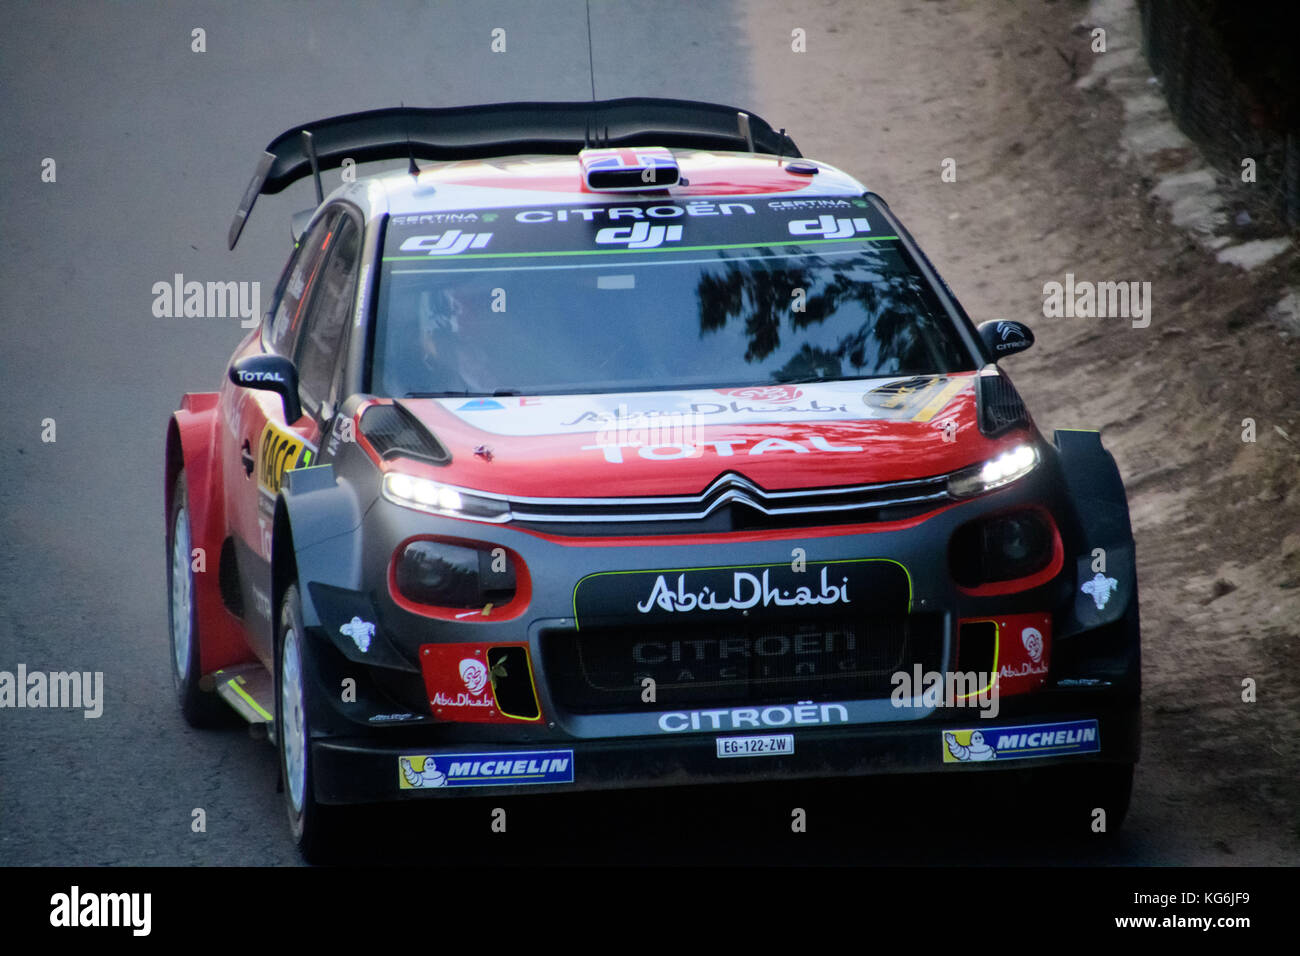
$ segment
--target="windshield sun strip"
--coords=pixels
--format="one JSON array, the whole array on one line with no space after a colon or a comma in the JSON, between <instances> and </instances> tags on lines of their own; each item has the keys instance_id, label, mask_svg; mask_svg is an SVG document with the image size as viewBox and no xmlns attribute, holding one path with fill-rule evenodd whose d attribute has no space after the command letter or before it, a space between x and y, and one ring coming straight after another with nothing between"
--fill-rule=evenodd
<instances>
[{"instance_id":1,"label":"windshield sun strip","mask_svg":"<svg viewBox=\"0 0 1300 956\"><path fill-rule=\"evenodd\" d=\"M876 236L858 236L834 239L800 240L792 243L788 238L756 242L684 246L662 249L665 253L784 247L798 247L818 245L886 241L899 239L898 235L880 235ZM456 261L474 259L500 259L546 257L606 255L643 255L652 250L638 249L586 249L576 250L521 251L501 253L457 253ZM430 257L426 254L407 256L384 256L382 262L410 261L428 261Z\"/></svg>"},{"instance_id":2,"label":"windshield sun strip","mask_svg":"<svg viewBox=\"0 0 1300 956\"><path fill-rule=\"evenodd\" d=\"M393 268L388 271L393 275L440 275L466 273L569 270L578 269L608 269L610 265L576 263L574 264L523 266L510 265L461 268ZM776 260L801 260L805 258L798 255L783 253L782 254L734 256L721 259L715 257L631 262L619 263L618 268L630 268L660 266L673 266L697 264L712 265L724 263ZM824 251L818 255L828 258L834 256L852 256L861 250L854 249Z\"/></svg>"}]
</instances>

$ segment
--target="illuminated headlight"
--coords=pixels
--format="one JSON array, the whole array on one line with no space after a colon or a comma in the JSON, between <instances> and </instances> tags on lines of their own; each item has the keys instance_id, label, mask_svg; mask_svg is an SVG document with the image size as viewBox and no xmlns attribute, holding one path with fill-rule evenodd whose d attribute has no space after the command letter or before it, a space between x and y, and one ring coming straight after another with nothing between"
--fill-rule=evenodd
<instances>
[{"instance_id":1,"label":"illuminated headlight","mask_svg":"<svg viewBox=\"0 0 1300 956\"><path fill-rule=\"evenodd\" d=\"M383 496L396 504L432 513L492 522L507 522L511 517L508 502L460 489L432 480L399 472L389 472L383 477Z\"/></svg>"},{"instance_id":2,"label":"illuminated headlight","mask_svg":"<svg viewBox=\"0 0 1300 956\"><path fill-rule=\"evenodd\" d=\"M991 460L953 474L948 481L948 491L951 496L961 498L979 494L1006 485L1023 477L1035 468L1039 460L1038 452L1032 445L1021 444Z\"/></svg>"}]
</instances>

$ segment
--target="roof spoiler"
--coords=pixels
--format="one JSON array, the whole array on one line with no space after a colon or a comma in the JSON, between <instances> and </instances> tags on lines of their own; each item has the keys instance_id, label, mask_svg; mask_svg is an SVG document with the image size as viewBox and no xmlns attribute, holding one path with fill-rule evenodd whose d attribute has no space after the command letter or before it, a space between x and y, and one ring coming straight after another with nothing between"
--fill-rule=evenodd
<instances>
[{"instance_id":1,"label":"roof spoiler","mask_svg":"<svg viewBox=\"0 0 1300 956\"><path fill-rule=\"evenodd\" d=\"M228 247L233 249L259 194L275 194L299 180L313 174L320 203L320 168L339 166L346 157L357 163L408 157L440 161L483 158L528 153L575 155L585 147L661 146L755 152L797 158L801 155L790 138L750 112L716 104L663 98L624 98L583 102L521 102L450 108L390 108L342 115L297 126L275 138L260 157L252 179L241 200L228 235Z\"/></svg>"}]
</instances>

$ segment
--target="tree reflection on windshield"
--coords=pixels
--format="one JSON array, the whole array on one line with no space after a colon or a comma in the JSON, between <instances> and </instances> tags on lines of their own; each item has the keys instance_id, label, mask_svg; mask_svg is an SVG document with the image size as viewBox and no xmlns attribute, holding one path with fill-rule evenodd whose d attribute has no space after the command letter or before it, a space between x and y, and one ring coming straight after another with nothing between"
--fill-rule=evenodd
<instances>
[{"instance_id":1,"label":"tree reflection on windshield","mask_svg":"<svg viewBox=\"0 0 1300 956\"><path fill-rule=\"evenodd\" d=\"M720 270L706 270L697 283L700 337L720 332L738 318L745 332L745 363L761 363L781 348L783 332L797 341L801 333L835 315L839 326L851 329L831 347L806 342L771 376L774 381L785 381L887 374L925 374L954 369L965 364L950 333L935 321L941 310L917 274L882 269L886 259L874 249L864 249L852 260L807 256L796 266L767 267L754 261L726 263Z\"/></svg>"}]
</instances>

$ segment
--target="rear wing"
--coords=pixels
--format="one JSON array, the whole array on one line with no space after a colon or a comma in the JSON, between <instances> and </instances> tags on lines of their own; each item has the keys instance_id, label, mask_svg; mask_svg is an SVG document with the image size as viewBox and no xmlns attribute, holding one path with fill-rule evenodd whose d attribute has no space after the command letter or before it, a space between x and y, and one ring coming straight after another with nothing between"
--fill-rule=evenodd
<instances>
[{"instance_id":1,"label":"rear wing","mask_svg":"<svg viewBox=\"0 0 1300 956\"><path fill-rule=\"evenodd\" d=\"M315 176L318 203L322 200L319 168L339 166L346 157L358 163L408 157L440 161L483 158L528 153L575 155L585 147L661 146L765 153L796 158L801 155L790 138L755 115L731 107L694 101L656 98L625 98L590 102L522 102L451 108L390 108L326 118L294 128L273 139L262 155L228 233L228 247L233 249L259 194L274 194L308 175Z\"/></svg>"}]
</instances>

